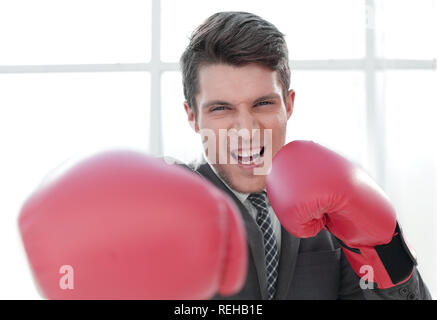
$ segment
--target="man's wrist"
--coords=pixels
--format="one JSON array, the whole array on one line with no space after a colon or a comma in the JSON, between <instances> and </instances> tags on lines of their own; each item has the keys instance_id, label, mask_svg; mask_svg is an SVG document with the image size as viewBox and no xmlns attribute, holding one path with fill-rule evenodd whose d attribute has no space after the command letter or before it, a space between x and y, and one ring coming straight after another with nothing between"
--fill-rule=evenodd
<instances>
[{"instance_id":1,"label":"man's wrist","mask_svg":"<svg viewBox=\"0 0 437 320\"><path fill-rule=\"evenodd\" d=\"M410 277L414 269L414 267L417 263L414 253L409 247L406 242L400 225L397 223L394 236L390 243L383 245L375 246L375 250L386 270L393 284L398 284L404 281Z\"/></svg>"}]
</instances>

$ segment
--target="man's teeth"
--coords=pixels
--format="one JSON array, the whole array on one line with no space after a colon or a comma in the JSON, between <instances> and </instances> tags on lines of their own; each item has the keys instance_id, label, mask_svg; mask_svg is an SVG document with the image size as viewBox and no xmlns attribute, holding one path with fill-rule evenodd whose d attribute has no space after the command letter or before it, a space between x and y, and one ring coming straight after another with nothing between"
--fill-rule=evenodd
<instances>
[{"instance_id":1,"label":"man's teeth","mask_svg":"<svg viewBox=\"0 0 437 320\"><path fill-rule=\"evenodd\" d=\"M243 157L248 157L255 156L260 154L261 150L257 151L259 152L244 152L238 153L238 156Z\"/></svg>"},{"instance_id":2,"label":"man's teeth","mask_svg":"<svg viewBox=\"0 0 437 320\"><path fill-rule=\"evenodd\" d=\"M232 157L240 162L247 163L249 163L256 160L261 157L261 155L263 148L261 148L256 151L251 150L243 151L235 151L231 153Z\"/></svg>"}]
</instances>

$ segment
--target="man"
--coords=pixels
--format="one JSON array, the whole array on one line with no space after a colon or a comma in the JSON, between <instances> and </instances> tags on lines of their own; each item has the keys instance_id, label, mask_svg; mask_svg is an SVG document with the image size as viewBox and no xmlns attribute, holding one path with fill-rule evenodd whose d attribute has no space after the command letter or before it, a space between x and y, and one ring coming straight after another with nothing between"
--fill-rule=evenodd
<instances>
[{"instance_id":1,"label":"man","mask_svg":"<svg viewBox=\"0 0 437 320\"><path fill-rule=\"evenodd\" d=\"M261 175L262 169L271 167L271 159L285 144L287 120L292 116L295 94L293 90L289 90L290 78L287 47L282 33L272 24L253 14L242 12L221 12L210 17L194 32L186 49L181 58L184 92L186 100L184 107L190 124L194 130L202 136L205 150L205 159L189 166L229 195L237 205L245 224L249 248L249 260L248 273L243 290L230 297L214 296L219 299L428 299L431 297L416 268L408 280L389 289L362 288L359 278L353 270L341 249L341 243L323 228L315 237L300 239L287 232L280 224L265 196L266 171ZM232 143L237 138L238 144Z\"/></svg>"}]
</instances>

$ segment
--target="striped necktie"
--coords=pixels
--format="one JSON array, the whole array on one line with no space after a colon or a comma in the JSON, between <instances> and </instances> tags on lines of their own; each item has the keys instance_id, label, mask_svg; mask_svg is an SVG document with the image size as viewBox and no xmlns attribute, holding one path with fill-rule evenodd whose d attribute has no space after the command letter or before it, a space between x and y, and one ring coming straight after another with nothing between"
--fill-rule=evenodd
<instances>
[{"instance_id":1,"label":"striped necktie","mask_svg":"<svg viewBox=\"0 0 437 320\"><path fill-rule=\"evenodd\" d=\"M263 234L266 263L267 279L268 298L270 301L274 297L276 289L276 282L278 275L279 254L275 235L273 229L273 225L268 213L268 209L267 200L265 192L257 193L250 194L248 198L257 211L256 221Z\"/></svg>"}]
</instances>

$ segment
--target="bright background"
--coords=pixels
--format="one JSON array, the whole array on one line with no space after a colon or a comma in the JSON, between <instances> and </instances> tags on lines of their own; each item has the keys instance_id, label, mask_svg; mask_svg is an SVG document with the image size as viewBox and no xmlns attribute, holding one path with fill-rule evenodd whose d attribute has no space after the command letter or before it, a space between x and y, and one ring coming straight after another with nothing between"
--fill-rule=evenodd
<instances>
[{"instance_id":1,"label":"bright background","mask_svg":"<svg viewBox=\"0 0 437 320\"><path fill-rule=\"evenodd\" d=\"M274 23L285 35L289 46L292 71L291 86L297 93L294 113L289 123L288 140L313 139L342 153L361 164L385 190L396 208L405 232L417 252L420 271L432 294L437 296L437 237L437 142L437 62L437 0L272 0L268 1L240 0L202 1L186 0L1 0L0 8L0 299L39 299L22 248L17 229L17 216L23 202L46 174L65 160L87 152L116 147L136 149L156 155L166 155L189 161L197 157L201 151L200 140L192 131L186 120L178 61L193 29L214 12L228 10L251 11Z\"/></svg>"}]
</instances>

